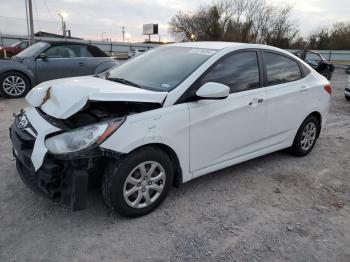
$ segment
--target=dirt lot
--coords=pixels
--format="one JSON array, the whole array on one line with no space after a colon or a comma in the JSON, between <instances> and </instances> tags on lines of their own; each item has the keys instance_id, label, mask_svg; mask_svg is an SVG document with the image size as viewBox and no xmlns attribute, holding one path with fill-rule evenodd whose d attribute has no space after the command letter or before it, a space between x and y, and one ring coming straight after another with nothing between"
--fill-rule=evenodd
<instances>
[{"instance_id":1,"label":"dirt lot","mask_svg":"<svg viewBox=\"0 0 350 262\"><path fill-rule=\"evenodd\" d=\"M17 111L26 104L24 100L0 100L0 261L265 261L350 261L350 102L346 102L343 95L346 78L343 70L336 70L332 82L334 88L331 107L327 125L312 153L304 158L295 158L284 152L278 152L225 169L200 178L183 185L180 189L173 189L164 203L154 212L147 216L136 219L124 219L110 212L105 206L99 193L93 191L89 197L88 209L78 212L72 212L67 208L32 193L20 180L16 173L8 135L8 128L12 120L12 113Z\"/></svg>"}]
</instances>

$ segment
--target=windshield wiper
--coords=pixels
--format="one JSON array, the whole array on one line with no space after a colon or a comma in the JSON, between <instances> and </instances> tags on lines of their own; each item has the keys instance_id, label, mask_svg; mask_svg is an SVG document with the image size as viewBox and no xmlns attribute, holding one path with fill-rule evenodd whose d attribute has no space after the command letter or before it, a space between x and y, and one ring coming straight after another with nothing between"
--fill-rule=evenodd
<instances>
[{"instance_id":1,"label":"windshield wiper","mask_svg":"<svg viewBox=\"0 0 350 262\"><path fill-rule=\"evenodd\" d=\"M142 87L137 84L131 81L127 80L123 78L122 78L107 77L104 79L120 83L127 85L132 86L139 88L140 88Z\"/></svg>"}]
</instances>

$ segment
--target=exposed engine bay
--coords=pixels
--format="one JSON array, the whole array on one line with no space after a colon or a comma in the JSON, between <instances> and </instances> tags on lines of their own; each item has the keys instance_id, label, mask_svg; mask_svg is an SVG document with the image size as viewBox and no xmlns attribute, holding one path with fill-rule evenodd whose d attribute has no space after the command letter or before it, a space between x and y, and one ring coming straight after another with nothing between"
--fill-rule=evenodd
<instances>
[{"instance_id":1,"label":"exposed engine bay","mask_svg":"<svg viewBox=\"0 0 350 262\"><path fill-rule=\"evenodd\" d=\"M63 130L68 130L84 126L106 120L129 115L140 113L159 108L161 107L161 104L156 103L136 102L123 102L89 101L80 111L66 119L61 119L55 118L43 112L40 108L36 108L42 117L46 119L50 123L55 126Z\"/></svg>"}]
</instances>

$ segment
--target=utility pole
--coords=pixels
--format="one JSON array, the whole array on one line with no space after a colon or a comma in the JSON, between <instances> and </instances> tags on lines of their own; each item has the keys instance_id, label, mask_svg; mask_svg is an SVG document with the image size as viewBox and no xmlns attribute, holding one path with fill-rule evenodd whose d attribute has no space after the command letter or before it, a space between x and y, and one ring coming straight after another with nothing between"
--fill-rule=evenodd
<instances>
[{"instance_id":1,"label":"utility pole","mask_svg":"<svg viewBox=\"0 0 350 262\"><path fill-rule=\"evenodd\" d=\"M125 27L123 25L122 30L123 42L124 44L125 31Z\"/></svg>"},{"instance_id":2,"label":"utility pole","mask_svg":"<svg viewBox=\"0 0 350 262\"><path fill-rule=\"evenodd\" d=\"M65 39L66 39L66 32L67 32L66 28L66 24L64 20L65 13L64 15L64 13L58 13L58 16L60 16L62 25L62 32Z\"/></svg>"},{"instance_id":3,"label":"utility pole","mask_svg":"<svg viewBox=\"0 0 350 262\"><path fill-rule=\"evenodd\" d=\"M34 30L33 19L32 4L32 0L28 0L28 10L29 20L30 36L30 45L34 44Z\"/></svg>"},{"instance_id":4,"label":"utility pole","mask_svg":"<svg viewBox=\"0 0 350 262\"><path fill-rule=\"evenodd\" d=\"M25 4L26 16L27 32L28 40L30 43L30 31L29 27L28 12L28 7L27 0L25 0Z\"/></svg>"}]
</instances>

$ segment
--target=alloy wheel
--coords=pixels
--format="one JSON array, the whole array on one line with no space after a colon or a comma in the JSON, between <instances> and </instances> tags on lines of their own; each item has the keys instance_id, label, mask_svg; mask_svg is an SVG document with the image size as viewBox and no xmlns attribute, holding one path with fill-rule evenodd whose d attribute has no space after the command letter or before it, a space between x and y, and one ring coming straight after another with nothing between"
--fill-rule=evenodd
<instances>
[{"instance_id":1,"label":"alloy wheel","mask_svg":"<svg viewBox=\"0 0 350 262\"><path fill-rule=\"evenodd\" d=\"M302 133L301 140L301 147L304 151L308 151L313 145L316 139L316 131L317 129L315 123L311 122L309 122L305 127Z\"/></svg>"},{"instance_id":2,"label":"alloy wheel","mask_svg":"<svg viewBox=\"0 0 350 262\"><path fill-rule=\"evenodd\" d=\"M125 201L130 207L135 208L144 208L149 206L155 202L160 196L164 188L165 182L166 177L164 168L160 163L153 161L147 161L140 164L131 171L127 177L124 183L123 190L123 196Z\"/></svg>"},{"instance_id":3,"label":"alloy wheel","mask_svg":"<svg viewBox=\"0 0 350 262\"><path fill-rule=\"evenodd\" d=\"M3 84L3 89L5 92L7 94L11 96L19 96L23 94L25 92L26 88L26 84L24 80L21 77L17 76L7 76L3 81L2 86Z\"/></svg>"}]
</instances>

